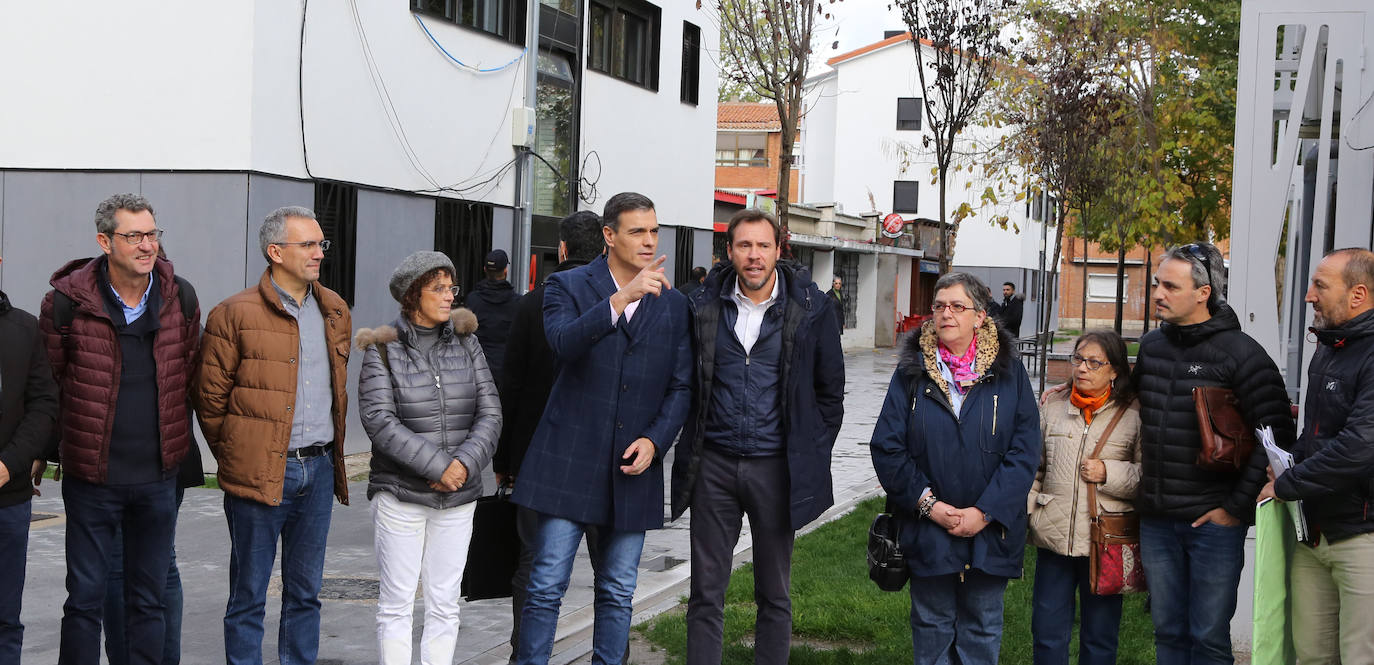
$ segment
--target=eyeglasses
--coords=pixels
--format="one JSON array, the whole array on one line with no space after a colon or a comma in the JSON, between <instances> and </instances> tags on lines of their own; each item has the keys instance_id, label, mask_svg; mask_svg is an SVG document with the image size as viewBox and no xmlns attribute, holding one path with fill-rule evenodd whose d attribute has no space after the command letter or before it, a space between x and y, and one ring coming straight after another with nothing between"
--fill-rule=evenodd
<instances>
[{"instance_id":1,"label":"eyeglasses","mask_svg":"<svg viewBox=\"0 0 1374 665\"><path fill-rule=\"evenodd\" d=\"M430 292L436 295L442 296L446 293L450 293L454 298L458 297L461 291L461 287L457 285L453 285L451 286L437 286L427 289Z\"/></svg>"},{"instance_id":2,"label":"eyeglasses","mask_svg":"<svg viewBox=\"0 0 1374 665\"><path fill-rule=\"evenodd\" d=\"M316 241L282 242L270 243L281 246L297 246L305 249L312 252L317 246L322 252L327 252L333 243L327 239L326 240Z\"/></svg>"},{"instance_id":3,"label":"eyeglasses","mask_svg":"<svg viewBox=\"0 0 1374 665\"><path fill-rule=\"evenodd\" d=\"M1091 371L1096 371L1109 364L1107 361L1086 358L1077 354L1073 354L1070 359L1071 364L1076 367L1087 364L1086 365Z\"/></svg>"},{"instance_id":4,"label":"eyeglasses","mask_svg":"<svg viewBox=\"0 0 1374 665\"><path fill-rule=\"evenodd\" d=\"M146 232L134 232L124 233L110 232L110 237L117 236L121 237L130 245L138 245L147 240L155 243L159 243L164 231L159 229Z\"/></svg>"},{"instance_id":5,"label":"eyeglasses","mask_svg":"<svg viewBox=\"0 0 1374 665\"><path fill-rule=\"evenodd\" d=\"M1211 271L1210 262L1207 251L1200 245L1195 243L1182 246L1180 249L1201 263L1206 273L1207 281L1206 285L1211 285Z\"/></svg>"},{"instance_id":6,"label":"eyeglasses","mask_svg":"<svg viewBox=\"0 0 1374 665\"><path fill-rule=\"evenodd\" d=\"M946 303L934 302L931 307L932 313L937 314L946 309L955 314L960 314L974 308L959 302Z\"/></svg>"}]
</instances>

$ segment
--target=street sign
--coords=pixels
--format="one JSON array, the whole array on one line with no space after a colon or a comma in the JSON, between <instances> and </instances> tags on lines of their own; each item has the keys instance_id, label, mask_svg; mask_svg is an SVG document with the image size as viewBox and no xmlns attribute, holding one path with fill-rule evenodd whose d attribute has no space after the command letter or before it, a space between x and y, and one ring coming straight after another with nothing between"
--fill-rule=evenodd
<instances>
[{"instance_id":1,"label":"street sign","mask_svg":"<svg viewBox=\"0 0 1374 665\"><path fill-rule=\"evenodd\" d=\"M882 222L882 231L884 236L890 238L897 238L901 236L906 222L900 214L893 213L886 216Z\"/></svg>"}]
</instances>

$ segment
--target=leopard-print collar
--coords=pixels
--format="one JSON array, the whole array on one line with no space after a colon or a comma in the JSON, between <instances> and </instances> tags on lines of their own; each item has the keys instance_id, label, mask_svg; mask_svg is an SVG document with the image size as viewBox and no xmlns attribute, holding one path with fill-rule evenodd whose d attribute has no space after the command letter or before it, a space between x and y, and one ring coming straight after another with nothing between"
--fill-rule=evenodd
<instances>
[{"instance_id":1,"label":"leopard-print collar","mask_svg":"<svg viewBox=\"0 0 1374 665\"><path fill-rule=\"evenodd\" d=\"M974 370L979 376L978 381L982 381L997 360L1000 348L1000 335L995 321L990 315L976 332L977 346L974 361ZM924 323L921 330L919 343L924 364L927 373L948 399L952 401L951 388L939 370L935 322L932 318Z\"/></svg>"}]
</instances>

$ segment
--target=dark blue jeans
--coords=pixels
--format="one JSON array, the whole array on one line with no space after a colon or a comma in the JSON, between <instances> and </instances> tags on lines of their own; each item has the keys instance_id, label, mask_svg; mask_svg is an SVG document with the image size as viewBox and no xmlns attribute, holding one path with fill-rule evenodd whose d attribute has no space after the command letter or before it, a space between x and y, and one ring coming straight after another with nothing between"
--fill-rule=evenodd
<instances>
[{"instance_id":1,"label":"dark blue jeans","mask_svg":"<svg viewBox=\"0 0 1374 665\"><path fill-rule=\"evenodd\" d=\"M1038 547L1032 602L1033 607L1032 632L1034 646L1033 661L1035 665L1068 665L1070 641L1075 613L1075 593L1077 593L1081 619L1078 662L1082 665L1110 665L1115 664L1123 597L1119 595L1102 596L1091 593L1089 557L1066 557Z\"/></svg>"},{"instance_id":2,"label":"dark blue jeans","mask_svg":"<svg viewBox=\"0 0 1374 665\"><path fill-rule=\"evenodd\" d=\"M161 663L165 634L163 595L174 536L176 479L126 486L94 485L68 476L61 484L67 519L66 531L67 599L63 609L59 663L63 665L96 665L100 657L102 616L112 549L122 548L125 563L124 595L126 611L123 629L127 640L128 663L135 665ZM116 542L115 530L122 529L122 542Z\"/></svg>"},{"instance_id":3,"label":"dark blue jeans","mask_svg":"<svg viewBox=\"0 0 1374 665\"><path fill-rule=\"evenodd\" d=\"M24 627L20 619L26 567L27 544L31 517L31 500L0 508L0 571L4 571L5 584L0 584L0 663L20 663Z\"/></svg>"},{"instance_id":4,"label":"dark blue jeans","mask_svg":"<svg viewBox=\"0 0 1374 665\"><path fill-rule=\"evenodd\" d=\"M1141 557L1151 595L1151 612L1155 630L1157 661L1160 665L1199 665L1234 662L1230 637L1230 623L1236 608L1238 587L1244 562L1244 544L1248 526L1227 527L1210 522L1194 529L1189 521L1142 517L1141 522Z\"/></svg>"},{"instance_id":5,"label":"dark blue jeans","mask_svg":"<svg viewBox=\"0 0 1374 665\"><path fill-rule=\"evenodd\" d=\"M931 577L913 577L910 582L912 639L915 665L992 665L998 663L1003 623L1003 597L1008 578L992 576L976 571L970 571L962 576L955 574Z\"/></svg>"},{"instance_id":6,"label":"dark blue jeans","mask_svg":"<svg viewBox=\"0 0 1374 665\"><path fill-rule=\"evenodd\" d=\"M104 620L106 656L110 665L127 665L126 640L123 630L125 601L124 596L123 553L121 548L113 548L111 553L110 574L107 582L104 609ZM162 665L179 665L183 603L182 585L176 562L175 546L173 546L163 597L165 632ZM176 505L179 513L185 490L178 486L176 490ZM122 539L122 531L117 529L115 537L117 541Z\"/></svg>"},{"instance_id":7,"label":"dark blue jeans","mask_svg":"<svg viewBox=\"0 0 1374 665\"><path fill-rule=\"evenodd\" d=\"M320 591L332 505L334 482L333 459L329 454L305 458L287 458L281 505L271 506L225 494L224 507L231 542L230 565L230 592L223 624L227 665L260 665L267 590L280 538L282 553L282 607L278 633L278 653L280 665L304 665L316 662L320 631Z\"/></svg>"},{"instance_id":8,"label":"dark blue jeans","mask_svg":"<svg viewBox=\"0 0 1374 665\"><path fill-rule=\"evenodd\" d=\"M644 540L643 531L618 531L603 527L589 530L587 525L539 513L537 541L522 618L516 662L522 665L547 664L552 651L562 598L569 584L575 556L584 534L597 539L597 556L593 558L595 595L592 664L597 665L616 665L624 661L632 611L631 603L637 580L637 571Z\"/></svg>"}]
</instances>

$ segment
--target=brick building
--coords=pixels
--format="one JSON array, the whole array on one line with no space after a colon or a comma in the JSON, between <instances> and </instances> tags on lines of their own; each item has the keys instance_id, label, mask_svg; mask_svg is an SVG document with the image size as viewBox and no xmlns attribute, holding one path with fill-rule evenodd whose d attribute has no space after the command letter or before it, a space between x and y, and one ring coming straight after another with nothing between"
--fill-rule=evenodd
<instances>
[{"instance_id":1,"label":"brick building","mask_svg":"<svg viewBox=\"0 0 1374 665\"><path fill-rule=\"evenodd\" d=\"M781 125L775 103L770 101L761 103L747 102L720 102L717 107L717 122L715 176L715 188L737 192L761 192L774 193L777 187L781 152ZM799 132L794 145L789 199L793 201L805 201L800 174L801 159L800 136Z\"/></svg>"}]
</instances>

